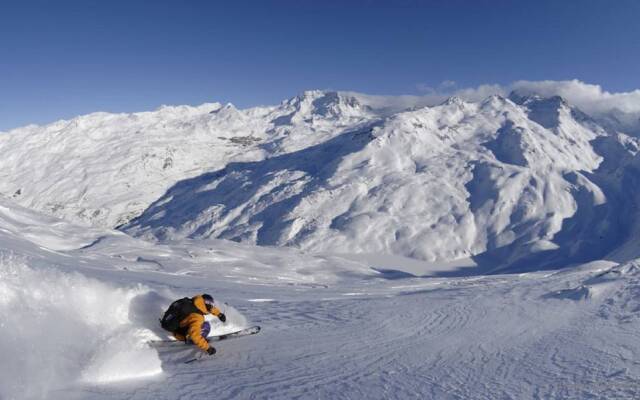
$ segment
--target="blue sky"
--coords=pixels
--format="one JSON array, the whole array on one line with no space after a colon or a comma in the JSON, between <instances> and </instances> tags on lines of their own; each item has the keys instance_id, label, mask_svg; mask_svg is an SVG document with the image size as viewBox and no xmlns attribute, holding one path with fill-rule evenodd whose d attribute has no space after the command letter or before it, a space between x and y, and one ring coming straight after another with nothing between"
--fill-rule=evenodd
<instances>
[{"instance_id":1,"label":"blue sky","mask_svg":"<svg viewBox=\"0 0 640 400\"><path fill-rule=\"evenodd\" d=\"M458 89L488 83L506 84L518 80L557 80L576 79L600 85L607 91L618 92L640 88L640 2L636 1L408 1L219 1L209 0L163 1L90 1L5 1L0 7L0 131L30 123L43 123L94 111L139 111L153 109L162 104L197 104L213 101L230 101L240 107L277 103L306 89L351 90L374 94L418 94L452 80Z\"/></svg>"}]
</instances>

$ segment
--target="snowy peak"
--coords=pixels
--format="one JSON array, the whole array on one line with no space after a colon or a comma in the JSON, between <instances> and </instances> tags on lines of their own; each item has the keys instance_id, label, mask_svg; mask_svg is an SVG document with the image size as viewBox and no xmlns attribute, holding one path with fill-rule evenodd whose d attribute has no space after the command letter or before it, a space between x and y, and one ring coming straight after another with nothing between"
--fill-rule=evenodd
<instances>
[{"instance_id":1,"label":"snowy peak","mask_svg":"<svg viewBox=\"0 0 640 400\"><path fill-rule=\"evenodd\" d=\"M526 105L534 103L539 103L541 102L550 104L554 104L558 107L563 104L566 107L570 107L568 101L561 96L556 95L554 96L543 96L537 93L518 89L519 90L514 90L509 93L508 99L515 103L519 105Z\"/></svg>"},{"instance_id":2,"label":"snowy peak","mask_svg":"<svg viewBox=\"0 0 640 400\"><path fill-rule=\"evenodd\" d=\"M315 119L325 119L337 121L366 118L372 116L372 112L371 108L361 103L356 97L338 92L313 90L315 91L307 91L297 96L282 103L279 112L283 114L273 120L273 122L276 126L290 124L313 123Z\"/></svg>"},{"instance_id":3,"label":"snowy peak","mask_svg":"<svg viewBox=\"0 0 640 400\"><path fill-rule=\"evenodd\" d=\"M516 104L522 105L529 101L535 101L544 99L544 97L537 94L521 90L514 90L509 93L508 98L510 100Z\"/></svg>"},{"instance_id":4,"label":"snowy peak","mask_svg":"<svg viewBox=\"0 0 640 400\"><path fill-rule=\"evenodd\" d=\"M157 113L164 114L165 117L171 115L184 118L184 117L200 115L215 111L225 107L230 106L230 103L225 106L218 102L212 103L204 103L198 106L178 105L179 106L171 105L163 105L159 107L156 111L151 111ZM143 113L134 113L137 114L145 114Z\"/></svg>"},{"instance_id":5,"label":"snowy peak","mask_svg":"<svg viewBox=\"0 0 640 400\"><path fill-rule=\"evenodd\" d=\"M209 110L209 114L216 115L222 114L233 115L239 115L240 113L236 107L233 104L229 103L222 105L218 103L216 103L214 108L213 106L210 112Z\"/></svg>"},{"instance_id":6,"label":"snowy peak","mask_svg":"<svg viewBox=\"0 0 640 400\"><path fill-rule=\"evenodd\" d=\"M450 106L452 105L463 106L467 103L466 102L460 98L456 96L451 96L453 97L450 97L440 104L442 106Z\"/></svg>"},{"instance_id":7,"label":"snowy peak","mask_svg":"<svg viewBox=\"0 0 640 400\"><path fill-rule=\"evenodd\" d=\"M528 114L529 118L544 127L548 129L558 128L560 121L560 116L562 112L570 109L570 107L566 101L566 100L559 96L555 96L547 98L543 98L536 95L528 96L524 96L512 93L510 99L528 110Z\"/></svg>"}]
</instances>

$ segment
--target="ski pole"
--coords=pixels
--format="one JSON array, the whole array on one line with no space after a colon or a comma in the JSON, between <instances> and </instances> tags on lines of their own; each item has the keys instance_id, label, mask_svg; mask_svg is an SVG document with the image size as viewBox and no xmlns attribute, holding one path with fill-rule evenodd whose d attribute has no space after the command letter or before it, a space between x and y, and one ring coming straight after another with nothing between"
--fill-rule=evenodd
<instances>
[{"instance_id":1,"label":"ski pole","mask_svg":"<svg viewBox=\"0 0 640 400\"><path fill-rule=\"evenodd\" d=\"M202 356L200 353L199 355L191 359L184 362L185 364L189 364L196 361L200 360L202 357Z\"/></svg>"}]
</instances>

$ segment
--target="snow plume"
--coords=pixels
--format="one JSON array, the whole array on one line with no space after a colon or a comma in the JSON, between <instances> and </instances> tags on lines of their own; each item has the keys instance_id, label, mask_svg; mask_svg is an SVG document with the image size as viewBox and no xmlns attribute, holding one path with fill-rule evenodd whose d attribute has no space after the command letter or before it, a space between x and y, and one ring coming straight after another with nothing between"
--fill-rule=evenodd
<instances>
[{"instance_id":1,"label":"snow plume","mask_svg":"<svg viewBox=\"0 0 640 400\"><path fill-rule=\"evenodd\" d=\"M27 261L4 255L0 260L0 323L3 339L0 343L0 399L25 398L52 398L51 392L75 381L84 381L100 383L152 375L161 372L161 364L156 352L143 346L145 335L151 335L150 331L141 326L131 324L131 302L146 292L142 286L127 289L117 288L85 277L77 273L67 273L47 268L35 268L27 265Z\"/></svg>"},{"instance_id":2,"label":"snow plume","mask_svg":"<svg viewBox=\"0 0 640 400\"><path fill-rule=\"evenodd\" d=\"M216 304L216 305L226 316L226 323L221 323L218 318L208 315L205 318L211 323L211 331L209 336L222 335L243 329L249 326L247 319L236 309L226 303Z\"/></svg>"}]
</instances>

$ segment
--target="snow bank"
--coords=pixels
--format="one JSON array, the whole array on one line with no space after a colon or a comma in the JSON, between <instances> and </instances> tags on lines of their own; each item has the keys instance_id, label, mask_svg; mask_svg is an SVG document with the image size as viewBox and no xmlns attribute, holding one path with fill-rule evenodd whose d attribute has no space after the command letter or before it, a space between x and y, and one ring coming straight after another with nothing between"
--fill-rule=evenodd
<instances>
[{"instance_id":1,"label":"snow bank","mask_svg":"<svg viewBox=\"0 0 640 400\"><path fill-rule=\"evenodd\" d=\"M117 288L83 276L77 273L67 273L51 269L35 268L28 265L26 261L9 256L2 256L0 260L0 326L3 338L0 342L0 399L25 398L51 398L51 391L79 381L101 383L152 375L161 372L161 364L156 351L144 346L144 339L154 335L132 312L132 305L149 290L141 286L130 288Z\"/></svg>"}]
</instances>

